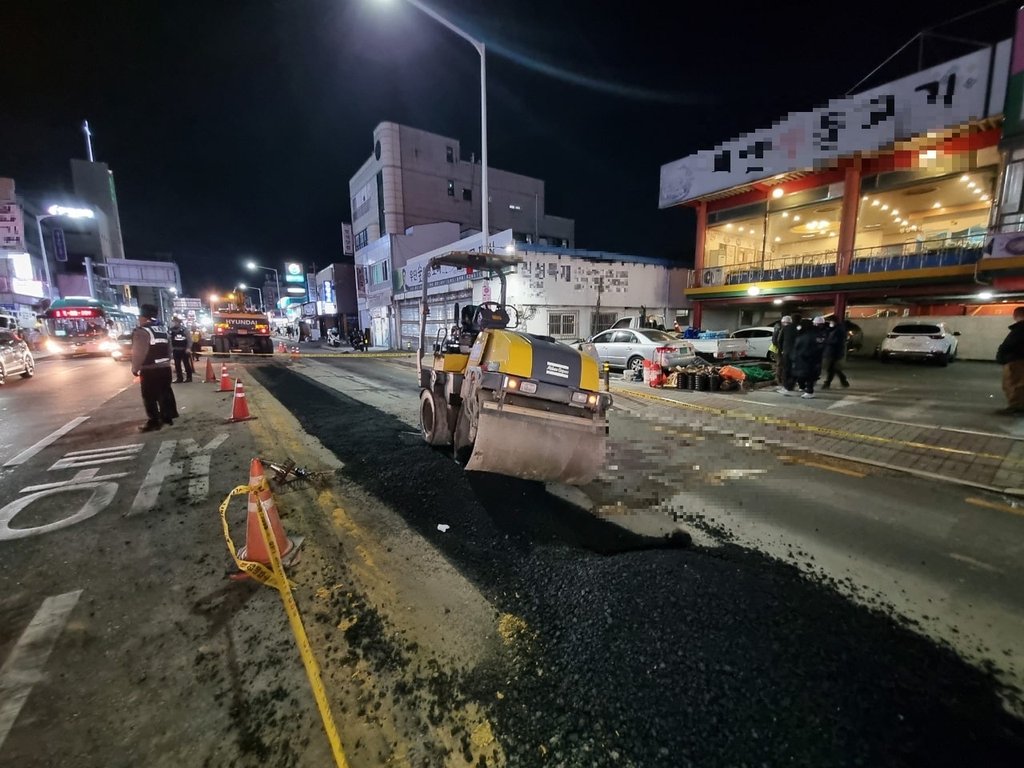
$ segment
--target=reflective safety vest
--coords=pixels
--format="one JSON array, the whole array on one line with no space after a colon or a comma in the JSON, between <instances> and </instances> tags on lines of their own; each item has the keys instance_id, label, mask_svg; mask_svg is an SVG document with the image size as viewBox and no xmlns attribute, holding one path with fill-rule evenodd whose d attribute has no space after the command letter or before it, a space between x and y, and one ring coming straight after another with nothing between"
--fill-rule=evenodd
<instances>
[{"instance_id":1,"label":"reflective safety vest","mask_svg":"<svg viewBox=\"0 0 1024 768\"><path fill-rule=\"evenodd\" d=\"M142 368L165 366L170 363L170 344L168 332L161 325L141 326L141 330L145 331L149 337L149 347Z\"/></svg>"},{"instance_id":2,"label":"reflective safety vest","mask_svg":"<svg viewBox=\"0 0 1024 768\"><path fill-rule=\"evenodd\" d=\"M173 349L182 350L187 348L189 340L189 334L186 328L180 327L175 327L170 332L171 345Z\"/></svg>"}]
</instances>

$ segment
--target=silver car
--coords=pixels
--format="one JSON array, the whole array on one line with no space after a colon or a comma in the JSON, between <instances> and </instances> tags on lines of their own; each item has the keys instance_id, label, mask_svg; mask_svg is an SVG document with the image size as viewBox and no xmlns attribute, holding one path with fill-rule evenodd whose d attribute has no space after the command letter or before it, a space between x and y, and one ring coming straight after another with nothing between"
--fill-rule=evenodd
<instances>
[{"instance_id":1,"label":"silver car","mask_svg":"<svg viewBox=\"0 0 1024 768\"><path fill-rule=\"evenodd\" d=\"M597 334L582 345L580 349L597 357L602 363L607 362L611 368L631 369L642 374L644 360L656 361L660 358L665 367L684 366L694 362L696 355L693 345L688 341L676 338L666 332L653 329L610 329Z\"/></svg>"},{"instance_id":2,"label":"silver car","mask_svg":"<svg viewBox=\"0 0 1024 768\"><path fill-rule=\"evenodd\" d=\"M5 384L10 376L18 374L27 379L33 376L35 371L35 364L34 359L26 343L11 330L0 330L0 385Z\"/></svg>"}]
</instances>

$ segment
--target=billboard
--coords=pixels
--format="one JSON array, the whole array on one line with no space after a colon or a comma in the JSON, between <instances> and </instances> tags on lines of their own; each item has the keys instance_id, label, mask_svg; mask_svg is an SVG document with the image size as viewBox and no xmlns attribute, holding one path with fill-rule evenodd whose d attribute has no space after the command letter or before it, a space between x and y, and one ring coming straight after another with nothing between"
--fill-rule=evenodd
<instances>
[{"instance_id":1,"label":"billboard","mask_svg":"<svg viewBox=\"0 0 1024 768\"><path fill-rule=\"evenodd\" d=\"M105 266L109 283L116 285L126 285L165 288L180 286L180 278L177 265L172 262L166 262L120 259L111 259L102 264L96 264L96 266Z\"/></svg>"}]
</instances>

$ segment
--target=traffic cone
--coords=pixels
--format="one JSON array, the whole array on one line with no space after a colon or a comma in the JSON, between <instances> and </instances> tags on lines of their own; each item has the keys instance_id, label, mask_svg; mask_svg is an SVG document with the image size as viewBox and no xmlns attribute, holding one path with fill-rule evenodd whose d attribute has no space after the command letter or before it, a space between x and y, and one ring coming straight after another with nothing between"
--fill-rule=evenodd
<instances>
[{"instance_id":1,"label":"traffic cone","mask_svg":"<svg viewBox=\"0 0 1024 768\"><path fill-rule=\"evenodd\" d=\"M212 363L212 359L208 357L207 359L204 383L216 383L217 379L214 371Z\"/></svg>"},{"instance_id":2,"label":"traffic cone","mask_svg":"<svg viewBox=\"0 0 1024 768\"><path fill-rule=\"evenodd\" d=\"M278 513L273 495L265 480L263 465L257 457L251 460L249 486L260 489L256 492L250 492L248 498L246 536L246 544L237 553L239 559L258 562L266 566L270 566L270 554L264 541L258 516L262 506L282 560L287 565L296 558L301 539L291 539L286 535ZM237 573L232 578L247 578L246 573Z\"/></svg>"},{"instance_id":3,"label":"traffic cone","mask_svg":"<svg viewBox=\"0 0 1024 768\"><path fill-rule=\"evenodd\" d=\"M222 364L220 379L220 384L218 392L230 392L234 390L227 368L226 364Z\"/></svg>"},{"instance_id":4,"label":"traffic cone","mask_svg":"<svg viewBox=\"0 0 1024 768\"><path fill-rule=\"evenodd\" d=\"M300 348L297 346L292 346L291 352L290 359L293 360L299 359L300 355Z\"/></svg>"},{"instance_id":5,"label":"traffic cone","mask_svg":"<svg viewBox=\"0 0 1024 768\"><path fill-rule=\"evenodd\" d=\"M239 378L235 383L231 417L226 422L234 422L248 420L256 417L250 416L245 393L244 386Z\"/></svg>"}]
</instances>

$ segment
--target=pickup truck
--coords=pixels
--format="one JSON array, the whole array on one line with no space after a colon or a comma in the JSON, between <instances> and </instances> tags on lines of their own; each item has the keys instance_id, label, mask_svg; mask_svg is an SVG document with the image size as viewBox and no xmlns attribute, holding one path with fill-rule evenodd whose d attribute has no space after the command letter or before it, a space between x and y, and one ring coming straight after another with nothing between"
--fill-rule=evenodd
<instances>
[{"instance_id":1,"label":"pickup truck","mask_svg":"<svg viewBox=\"0 0 1024 768\"><path fill-rule=\"evenodd\" d=\"M746 340L729 338L687 338L682 334L668 330L670 334L679 338L684 338L692 344L697 355L707 361L716 363L728 360L738 360L746 358L748 353ZM648 316L645 322L641 322L640 316L624 316L616 320L612 327L616 329L621 328L640 329L659 326L659 318Z\"/></svg>"}]
</instances>

